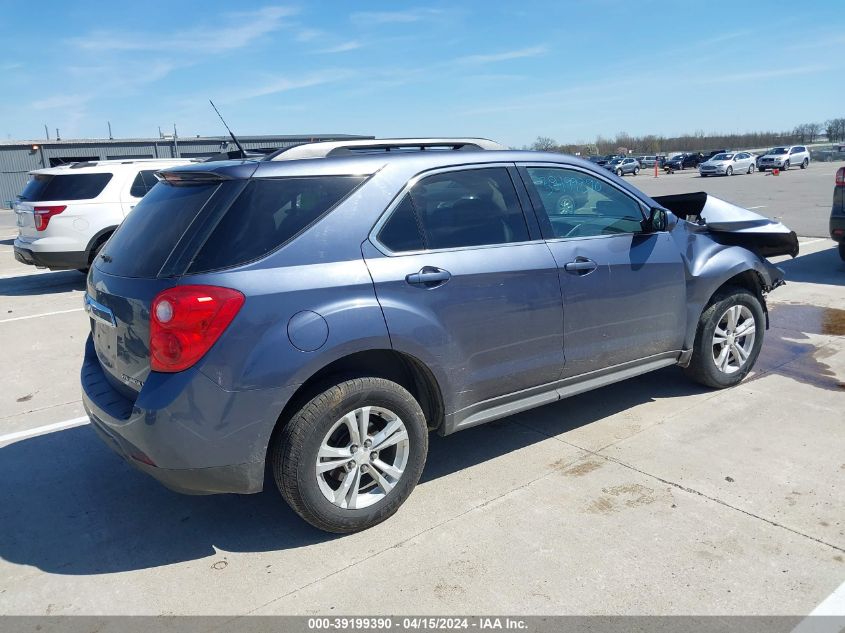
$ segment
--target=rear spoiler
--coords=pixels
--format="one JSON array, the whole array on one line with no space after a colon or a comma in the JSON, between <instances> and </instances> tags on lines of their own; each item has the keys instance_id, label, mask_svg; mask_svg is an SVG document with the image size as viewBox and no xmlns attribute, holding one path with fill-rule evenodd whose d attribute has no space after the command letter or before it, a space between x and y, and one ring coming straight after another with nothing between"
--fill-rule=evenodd
<instances>
[{"instance_id":1,"label":"rear spoiler","mask_svg":"<svg viewBox=\"0 0 845 633\"><path fill-rule=\"evenodd\" d=\"M659 204L679 217L704 228L722 243L741 246L751 249L765 257L783 255L798 256L799 246L796 233L781 223L703 192L694 193L662 196L652 198Z\"/></svg>"}]
</instances>

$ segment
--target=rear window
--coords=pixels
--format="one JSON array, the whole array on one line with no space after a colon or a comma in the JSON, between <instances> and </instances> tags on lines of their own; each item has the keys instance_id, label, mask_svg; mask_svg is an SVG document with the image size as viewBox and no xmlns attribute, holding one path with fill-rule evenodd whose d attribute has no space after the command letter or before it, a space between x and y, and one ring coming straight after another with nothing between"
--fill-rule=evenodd
<instances>
[{"instance_id":1,"label":"rear window","mask_svg":"<svg viewBox=\"0 0 845 633\"><path fill-rule=\"evenodd\" d=\"M155 277L186 230L205 204L220 185L210 184L184 186L162 185L154 188L136 205L106 244L96 265L105 272L119 276L151 278Z\"/></svg>"},{"instance_id":2,"label":"rear window","mask_svg":"<svg viewBox=\"0 0 845 633\"><path fill-rule=\"evenodd\" d=\"M155 176L157 170L146 170L138 172L130 188L130 195L137 198L143 198L158 182Z\"/></svg>"},{"instance_id":3,"label":"rear window","mask_svg":"<svg viewBox=\"0 0 845 633\"><path fill-rule=\"evenodd\" d=\"M189 268L188 272L201 272L234 266L257 259L280 247L319 219L343 199L366 178L355 176L321 176L317 177L296 177L276 179L258 179L251 181L226 212L202 247Z\"/></svg>"},{"instance_id":4,"label":"rear window","mask_svg":"<svg viewBox=\"0 0 845 633\"><path fill-rule=\"evenodd\" d=\"M37 174L32 177L18 197L20 201L42 202L46 201L86 200L95 198L101 193L112 177L112 173L86 173L84 174L64 174L60 175L46 174Z\"/></svg>"}]
</instances>

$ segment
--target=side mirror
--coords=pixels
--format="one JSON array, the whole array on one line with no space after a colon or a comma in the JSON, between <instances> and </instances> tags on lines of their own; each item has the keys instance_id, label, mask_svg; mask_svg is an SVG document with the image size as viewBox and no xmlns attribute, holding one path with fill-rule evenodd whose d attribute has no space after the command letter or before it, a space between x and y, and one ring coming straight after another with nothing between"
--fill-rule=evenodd
<instances>
[{"instance_id":1,"label":"side mirror","mask_svg":"<svg viewBox=\"0 0 845 633\"><path fill-rule=\"evenodd\" d=\"M649 217L644 223L644 232L649 233L664 231L667 229L668 223L668 216L666 210L658 207L653 207L650 212Z\"/></svg>"}]
</instances>

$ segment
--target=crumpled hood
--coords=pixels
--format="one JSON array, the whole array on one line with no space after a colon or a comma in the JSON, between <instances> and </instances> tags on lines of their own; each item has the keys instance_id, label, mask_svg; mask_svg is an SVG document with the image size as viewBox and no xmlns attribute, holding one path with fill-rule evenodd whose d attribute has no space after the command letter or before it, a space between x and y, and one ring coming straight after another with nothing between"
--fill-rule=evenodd
<instances>
[{"instance_id":1,"label":"crumpled hood","mask_svg":"<svg viewBox=\"0 0 845 633\"><path fill-rule=\"evenodd\" d=\"M799 249L796 233L781 223L703 192L656 197L654 200L677 216L695 224L702 230L707 230L722 242L745 247L767 257L781 255L797 256Z\"/></svg>"}]
</instances>

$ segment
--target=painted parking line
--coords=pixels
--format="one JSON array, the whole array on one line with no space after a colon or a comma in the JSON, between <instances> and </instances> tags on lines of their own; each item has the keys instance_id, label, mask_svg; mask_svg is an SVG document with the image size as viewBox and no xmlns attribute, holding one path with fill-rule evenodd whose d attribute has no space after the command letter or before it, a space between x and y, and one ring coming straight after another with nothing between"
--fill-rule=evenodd
<instances>
[{"instance_id":1,"label":"painted parking line","mask_svg":"<svg viewBox=\"0 0 845 633\"><path fill-rule=\"evenodd\" d=\"M90 421L88 416L83 416L56 423L45 425L31 429L0 435L0 444L4 444L34 437L50 433L68 429L88 424Z\"/></svg>"},{"instance_id":2,"label":"painted parking line","mask_svg":"<svg viewBox=\"0 0 845 633\"><path fill-rule=\"evenodd\" d=\"M802 245L807 245L824 241L828 241L827 238L816 238L818 239L813 239L806 241L800 241L799 239L799 244Z\"/></svg>"},{"instance_id":3,"label":"painted parking line","mask_svg":"<svg viewBox=\"0 0 845 633\"><path fill-rule=\"evenodd\" d=\"M71 309L37 314L25 316L22 316L5 319L0 320L0 324L5 323L49 316L69 313L82 311L85 309L80 307Z\"/></svg>"},{"instance_id":4,"label":"painted parking line","mask_svg":"<svg viewBox=\"0 0 845 633\"><path fill-rule=\"evenodd\" d=\"M752 210L764 208L766 208L767 205L758 205L760 206L755 206L747 207L747 209Z\"/></svg>"},{"instance_id":5,"label":"painted parking line","mask_svg":"<svg viewBox=\"0 0 845 633\"><path fill-rule=\"evenodd\" d=\"M845 581L836 589L811 612L808 616L793 629L791 633L840 633L845 627Z\"/></svg>"},{"instance_id":6,"label":"painted parking line","mask_svg":"<svg viewBox=\"0 0 845 633\"><path fill-rule=\"evenodd\" d=\"M0 275L0 280L12 279L19 278L25 278L30 276L34 276L47 273L54 272L47 269L37 269L31 271L13 274Z\"/></svg>"}]
</instances>

